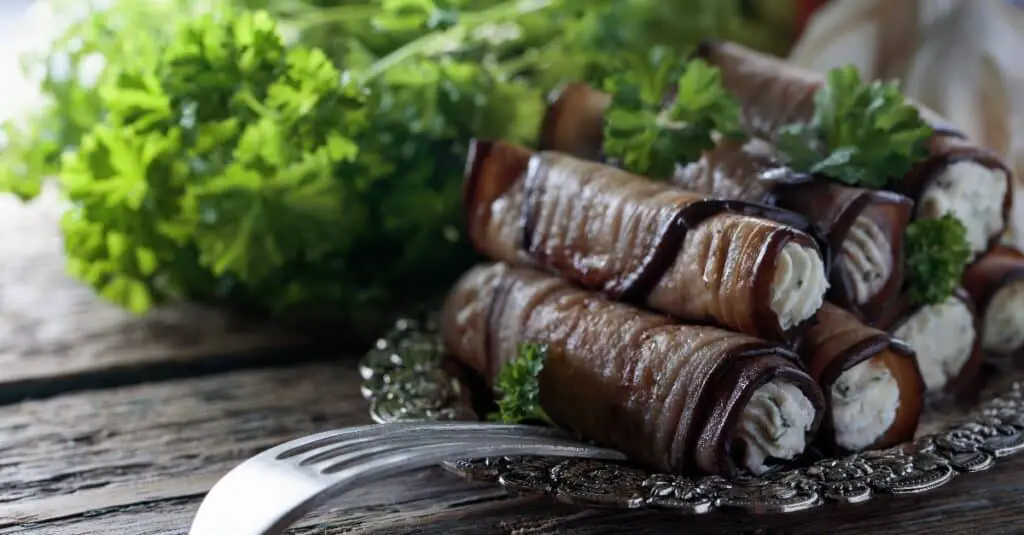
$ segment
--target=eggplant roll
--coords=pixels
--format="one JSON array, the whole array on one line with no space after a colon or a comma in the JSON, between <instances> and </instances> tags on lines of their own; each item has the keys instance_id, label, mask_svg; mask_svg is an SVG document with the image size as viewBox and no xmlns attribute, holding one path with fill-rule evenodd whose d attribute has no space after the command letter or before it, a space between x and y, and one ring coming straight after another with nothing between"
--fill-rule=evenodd
<instances>
[{"instance_id":1,"label":"eggplant roll","mask_svg":"<svg viewBox=\"0 0 1024 535\"><path fill-rule=\"evenodd\" d=\"M883 331L865 325L856 316L831 303L825 303L816 315L816 322L808 331L799 349L799 353L809 372L826 394L829 401L829 410L825 416L819 438L826 450L855 451L890 447L913 440L923 406L925 387L913 349L906 343Z\"/></svg>"},{"instance_id":2,"label":"eggplant roll","mask_svg":"<svg viewBox=\"0 0 1024 535\"><path fill-rule=\"evenodd\" d=\"M981 326L982 349L991 354L1008 356L1019 354L1024 347L1024 254L1015 249L1003 245L995 248L968 268L963 277L963 285L972 298Z\"/></svg>"},{"instance_id":3,"label":"eggplant roll","mask_svg":"<svg viewBox=\"0 0 1024 535\"><path fill-rule=\"evenodd\" d=\"M611 96L584 83L571 83L550 95L547 109L542 122L539 143L540 149L566 153L587 160L599 161L603 159L602 148L603 144L604 112L612 101Z\"/></svg>"},{"instance_id":4,"label":"eggplant roll","mask_svg":"<svg viewBox=\"0 0 1024 535\"><path fill-rule=\"evenodd\" d=\"M931 124L935 132L929 144L929 157L914 168L903 178L898 189L916 201L916 218L938 218L949 212L962 221L966 228L968 241L975 257L986 251L997 243L1008 225L1012 203L1012 172L997 154L970 141L936 113L915 102L924 121ZM814 94L824 81L823 75L788 64L781 59L757 52L733 43L708 42L699 48L697 55L720 69L724 86L739 99L743 110L743 122L751 135L771 140L781 126L789 123L809 121L814 113Z\"/></svg>"},{"instance_id":5,"label":"eggplant roll","mask_svg":"<svg viewBox=\"0 0 1024 535\"><path fill-rule=\"evenodd\" d=\"M876 326L885 330L908 344L916 352L918 365L925 383L926 395L950 394L956 397L970 389L977 378L983 356L979 331L979 322L972 302L968 293L960 288L944 302L920 307L912 307L904 295Z\"/></svg>"},{"instance_id":6,"label":"eggplant roll","mask_svg":"<svg viewBox=\"0 0 1024 535\"><path fill-rule=\"evenodd\" d=\"M464 194L468 234L477 250L494 260L531 265L560 273L573 282L617 300L638 304L694 322L707 322L772 341L790 341L821 306L827 287L828 250L804 230L813 231L805 219L785 210L750 203L716 200L604 165L553 152L530 153L527 149L502 142L473 142Z\"/></svg>"},{"instance_id":7,"label":"eggplant roll","mask_svg":"<svg viewBox=\"0 0 1024 535\"><path fill-rule=\"evenodd\" d=\"M680 473L706 473L730 476L742 471L763 472L773 463L799 457L820 426L825 398L815 383L802 369L795 354L768 342L710 326L677 325L667 316L646 312L576 287L558 277L526 267L511 267L503 262L477 266L465 274L449 294L441 313L441 331L448 349L458 359L492 383L504 365L516 356L518 344L528 342L546 345L549 353L539 379L541 405L556 423L602 445L618 449L637 462L654 469Z\"/></svg>"},{"instance_id":8,"label":"eggplant roll","mask_svg":"<svg viewBox=\"0 0 1024 535\"><path fill-rule=\"evenodd\" d=\"M826 181L801 181L792 177L793 172L778 164L769 145L761 140L738 142L727 140L695 162L680 169L673 180L682 187L709 195L772 204L805 216L825 237L835 255L828 299L845 308L852 310L868 322L877 320L902 287L904 270L903 235L912 215L914 201L896 193L849 187Z\"/></svg>"},{"instance_id":9,"label":"eggplant roll","mask_svg":"<svg viewBox=\"0 0 1024 535\"><path fill-rule=\"evenodd\" d=\"M913 213L913 200L895 193L849 187L830 182L819 181L809 182L778 163L771 145L755 139L745 142L725 140L715 149L706 153L701 160L679 168L672 182L686 189L714 197L777 205L805 216L824 236L835 255L827 298L845 308L853 310L868 322L875 321L899 291L903 282L903 235ZM601 131L604 113L610 100L607 95L584 84L571 84L562 90L551 103L545 116L541 138L541 149L567 153L583 159L600 160Z\"/></svg>"}]
</instances>

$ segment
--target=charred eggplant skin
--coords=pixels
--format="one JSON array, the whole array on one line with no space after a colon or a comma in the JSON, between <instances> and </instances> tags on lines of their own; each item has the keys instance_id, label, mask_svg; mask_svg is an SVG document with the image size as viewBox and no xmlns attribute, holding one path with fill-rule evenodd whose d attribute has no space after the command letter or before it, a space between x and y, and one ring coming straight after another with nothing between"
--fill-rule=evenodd
<instances>
[{"instance_id":1,"label":"charred eggplant skin","mask_svg":"<svg viewBox=\"0 0 1024 535\"><path fill-rule=\"evenodd\" d=\"M872 358L878 358L895 379L900 392L899 405L894 422L889 428L870 448L875 450L913 441L924 405L925 385L913 349L904 342L879 329L865 325L853 314L833 304L827 304L817 313L815 325L809 330L799 349L799 353L811 376L826 393L830 391L842 373ZM824 451L837 454L846 453L835 442L835 433L830 410L825 415L818 442Z\"/></svg>"},{"instance_id":2,"label":"charred eggplant skin","mask_svg":"<svg viewBox=\"0 0 1024 535\"><path fill-rule=\"evenodd\" d=\"M778 163L769 144L756 139L747 141L725 140L697 162L679 167L671 182L682 188L712 197L774 206L805 216L827 245L833 258L828 299L849 309L869 323L877 320L902 287L904 273L903 234L911 218L914 204L910 198L893 192L876 191L814 180L808 176L798 174ZM610 100L609 96L584 84L574 83L563 88L551 100L543 122L541 148L596 161L603 159L601 147L603 117ZM858 302L854 295L857 274L851 272L835 259L857 218L862 215L869 218L889 237L890 272L881 289L866 302Z\"/></svg>"},{"instance_id":3,"label":"charred eggplant skin","mask_svg":"<svg viewBox=\"0 0 1024 535\"><path fill-rule=\"evenodd\" d=\"M977 393L978 380L985 360L985 356L981 344L981 321L971 296L964 288L957 288L952 297L964 304L970 312L973 318L973 327L976 334L970 355L956 376L952 378L940 392L926 394L926 397L959 401L968 399ZM921 307L913 305L907 293L902 293L892 306L888 308L885 315L877 322L876 327L890 333L894 333L910 319Z\"/></svg>"},{"instance_id":4,"label":"charred eggplant skin","mask_svg":"<svg viewBox=\"0 0 1024 535\"><path fill-rule=\"evenodd\" d=\"M545 344L549 353L540 377L541 403L546 413L558 424L596 442L621 450L642 466L677 473L736 475L739 470L730 450L740 414L755 390L771 381L781 380L797 386L817 410L811 433L819 428L826 401L820 389L803 370L795 354L777 345L710 326L675 324L669 317L640 310L578 288L553 275L528 268L496 263L479 265L465 274L450 292L441 312L440 323L445 344L454 357L492 382L522 342ZM658 383L671 380L672 386Z\"/></svg>"},{"instance_id":5,"label":"charred eggplant skin","mask_svg":"<svg viewBox=\"0 0 1024 535\"><path fill-rule=\"evenodd\" d=\"M1000 289L1024 279L1024 254L1014 248L1000 245L994 248L966 269L963 279L963 286L970 298L977 313L979 323L983 325L991 301ZM994 356L1004 358L1015 357L1019 356L1020 350L1004 354L999 354L988 347L988 352Z\"/></svg>"},{"instance_id":6,"label":"charred eggplant skin","mask_svg":"<svg viewBox=\"0 0 1024 535\"><path fill-rule=\"evenodd\" d=\"M796 243L817 252L826 271L830 268L831 252L826 241L804 217L784 209L742 201L715 199L600 164L553 152L534 152L505 142L474 141L464 189L469 238L477 250L491 259L549 269L590 290L599 291L611 299L643 304L689 321L708 322L773 341L791 343L806 327L807 321L785 328L771 307L772 286L776 260L787 243Z\"/></svg>"},{"instance_id":7,"label":"charred eggplant skin","mask_svg":"<svg viewBox=\"0 0 1024 535\"><path fill-rule=\"evenodd\" d=\"M802 123L810 121L814 113L814 95L825 82L821 74L792 65L782 60L730 42L710 40L699 45L695 55L720 69L724 86L741 102L744 127L753 136L772 140L782 126L792 123ZM1003 172L1007 183L1002 209L1004 225L1010 221L1013 195L1013 173L998 154L967 139L965 135L937 113L921 104L910 100L926 123L932 127L933 133L928 145L929 156L898 181L894 190L916 201L920 200L923 193L947 168L955 163L969 161L990 169ZM990 249L998 244L1005 228L993 233L986 249Z\"/></svg>"}]
</instances>

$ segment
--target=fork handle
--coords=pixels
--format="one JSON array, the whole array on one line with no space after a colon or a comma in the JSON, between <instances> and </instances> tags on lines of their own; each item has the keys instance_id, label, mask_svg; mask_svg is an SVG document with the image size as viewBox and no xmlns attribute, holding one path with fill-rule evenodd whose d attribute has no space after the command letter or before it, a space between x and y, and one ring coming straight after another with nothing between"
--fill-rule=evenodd
<instances>
[{"instance_id":1,"label":"fork handle","mask_svg":"<svg viewBox=\"0 0 1024 535\"><path fill-rule=\"evenodd\" d=\"M328 500L369 482L414 470L433 466L454 458L479 458L505 456L542 456L579 457L619 460L623 458L620 453L584 445L553 444L527 441L516 443L467 444L431 444L399 450L389 455L349 466L332 473L293 470L282 464L269 464L258 458L249 459L225 475L210 491L201 503L188 535L278 535L310 511ZM278 450L305 443L305 439L299 439L273 449Z\"/></svg>"}]
</instances>

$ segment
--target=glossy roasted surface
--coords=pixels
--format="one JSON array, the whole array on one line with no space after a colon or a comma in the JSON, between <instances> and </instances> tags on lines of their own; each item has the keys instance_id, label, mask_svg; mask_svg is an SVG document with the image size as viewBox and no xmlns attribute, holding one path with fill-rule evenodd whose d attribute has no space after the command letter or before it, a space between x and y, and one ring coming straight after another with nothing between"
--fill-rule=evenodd
<instances>
[{"instance_id":1,"label":"glossy roasted surface","mask_svg":"<svg viewBox=\"0 0 1024 535\"><path fill-rule=\"evenodd\" d=\"M530 154L522 148L502 142L475 142L465 189L469 231L476 249L492 260L535 265L554 270L575 283L618 300L641 303L691 321L711 322L743 333L775 341L789 341L795 330L783 328L771 307L771 283L778 256L786 242L815 246L811 236L799 230L801 224L809 226L801 217L768 207L734 200L707 199L705 195L648 180L613 167L552 152ZM827 256L826 246L817 250Z\"/></svg>"},{"instance_id":2,"label":"glossy roasted surface","mask_svg":"<svg viewBox=\"0 0 1024 535\"><path fill-rule=\"evenodd\" d=\"M809 121L814 113L814 94L822 84L823 76L733 43L715 42L702 47L699 55L721 70L724 85L741 102L744 127L750 134L767 139L775 139L779 128L789 123ZM934 133L928 145L929 157L915 165L899 183L898 190L916 200L941 171L957 161L973 161L985 167L1006 173L1007 189L1003 203L1003 222L1008 221L1012 205L1013 173L996 153L970 140L936 113L920 104L915 103L923 120L933 127ZM996 246L1002 231L992 234L988 247Z\"/></svg>"},{"instance_id":3,"label":"glossy roasted surface","mask_svg":"<svg viewBox=\"0 0 1024 535\"><path fill-rule=\"evenodd\" d=\"M733 435L738 417L755 390L772 377L784 377L797 386L820 411L825 401L811 379L796 366L796 355L754 338L713 327L674 324L666 316L645 312L573 287L559 278L528 268L509 268L504 264L482 264L471 270L453 289L440 319L446 344L460 360L492 380L506 363L516 357L518 344L526 340L550 346L550 354L540 375L541 403L554 421L594 441L619 450L647 466L673 472L700 470L725 475L736 470L727 452L726 437Z\"/></svg>"},{"instance_id":4,"label":"glossy roasted surface","mask_svg":"<svg viewBox=\"0 0 1024 535\"><path fill-rule=\"evenodd\" d=\"M909 198L894 193L850 187L835 183L810 181L776 162L771 146L760 140L737 141L725 140L715 150L707 152L701 159L680 169L672 179L675 184L690 190L721 198L736 199L775 205L805 217L821 231L837 259L830 278L831 287L827 298L847 309L855 310L869 323L883 313L885 303L898 292L903 282L904 265L902 252L903 236L911 216L913 203ZM856 220L862 217L876 225L887 241L887 259L890 270L886 281L869 300L858 304L855 294L855 277L863 277L863 273L851 272L841 257L841 252Z\"/></svg>"}]
</instances>

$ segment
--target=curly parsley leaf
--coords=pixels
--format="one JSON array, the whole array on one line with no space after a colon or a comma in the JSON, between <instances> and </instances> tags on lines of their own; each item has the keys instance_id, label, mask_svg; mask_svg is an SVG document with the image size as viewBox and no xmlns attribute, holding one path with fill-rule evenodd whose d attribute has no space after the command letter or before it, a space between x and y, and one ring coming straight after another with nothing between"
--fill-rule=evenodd
<instances>
[{"instance_id":1,"label":"curly parsley leaf","mask_svg":"<svg viewBox=\"0 0 1024 535\"><path fill-rule=\"evenodd\" d=\"M942 218L917 220L909 225L906 231L905 247L908 293L913 303L920 306L941 303L949 297L959 285L963 273L970 256L970 249L966 240L966 230L963 224L951 214L947 213Z\"/></svg>"},{"instance_id":2,"label":"curly parsley leaf","mask_svg":"<svg viewBox=\"0 0 1024 535\"><path fill-rule=\"evenodd\" d=\"M604 90L612 95L612 102L605 114L604 152L628 170L659 179L670 178L677 164L688 164L700 157L701 153L715 146L714 134L739 135L740 105L723 87L719 70L700 60L683 63L657 48L650 58L655 68L616 76L605 81Z\"/></svg>"},{"instance_id":3,"label":"curly parsley leaf","mask_svg":"<svg viewBox=\"0 0 1024 535\"><path fill-rule=\"evenodd\" d=\"M906 102L897 83L876 81L863 83L855 66L846 66L830 70L825 84L814 96L815 110L812 120L806 124L791 124L780 129L776 143L786 162L796 170L819 174L848 185L878 189L886 187L892 180L902 177L917 163L927 157L927 142L932 134L932 128L922 120L916 108Z\"/></svg>"},{"instance_id":4,"label":"curly parsley leaf","mask_svg":"<svg viewBox=\"0 0 1024 535\"><path fill-rule=\"evenodd\" d=\"M80 148L66 156L59 179L72 206L62 222L70 271L109 299L141 314L151 305L182 295L204 300L225 299L241 287L254 292L266 286L276 305L289 304L288 287L277 284L281 272L306 263L327 263L338 250L350 251L352 235L369 226L366 207L359 199L358 183L343 180L357 170L358 141L369 127L360 87L346 81L321 51L286 47L269 15L261 12L246 12L226 19L209 14L183 24L156 63L148 66L120 65L97 90L108 116L84 136Z\"/></svg>"},{"instance_id":5,"label":"curly parsley leaf","mask_svg":"<svg viewBox=\"0 0 1024 535\"><path fill-rule=\"evenodd\" d=\"M116 9L100 9L91 5L85 8L89 16L78 17L83 8L82 3L56 2L56 18L69 24L45 51L31 50L21 59L26 78L38 81L38 88L46 101L25 117L5 121L0 128L0 191L13 193L24 199L31 199L40 193L43 182L61 173L62 154L76 150L85 134L102 121L106 113L97 87L113 69L104 68L104 64L116 63L120 65L147 63L155 59L157 46L175 27L174 21L191 16L209 6L197 6L189 0L168 0L160 2L133 2L118 0Z\"/></svg>"},{"instance_id":6,"label":"curly parsley leaf","mask_svg":"<svg viewBox=\"0 0 1024 535\"><path fill-rule=\"evenodd\" d=\"M539 375L543 369L548 353L547 346L529 343L519 345L517 357L506 364L500 372L494 387L497 397L498 412L490 418L503 423L520 423L528 421L541 421L551 424L551 420L541 406L540 401Z\"/></svg>"},{"instance_id":7,"label":"curly parsley leaf","mask_svg":"<svg viewBox=\"0 0 1024 535\"><path fill-rule=\"evenodd\" d=\"M36 194L45 175L58 175L70 208L62 223L69 271L109 300L141 313L165 301L184 299L227 305L253 311L342 319L364 334L401 308L434 297L476 258L460 232L460 183L468 138L487 137L530 143L543 113L545 89L511 76L502 66L478 51L487 48L469 31L489 21L512 21L538 8L505 2L467 13L461 19L412 32L369 27L369 19L333 50L337 64L318 49L288 42L276 21L264 12L234 11L220 3L203 16L184 10L160 19L158 31L149 31L147 12L116 9L94 13L68 37L107 58L92 88L73 78L65 83L89 99L77 105L67 98L28 126L43 128L9 139L0 164L0 188L30 197ZM416 14L397 3L391 7L338 8L338 14L373 15ZM75 129L54 119L74 109L83 111ZM111 33L111 28L137 25L147 31ZM49 132L62 133L48 143Z\"/></svg>"}]
</instances>

